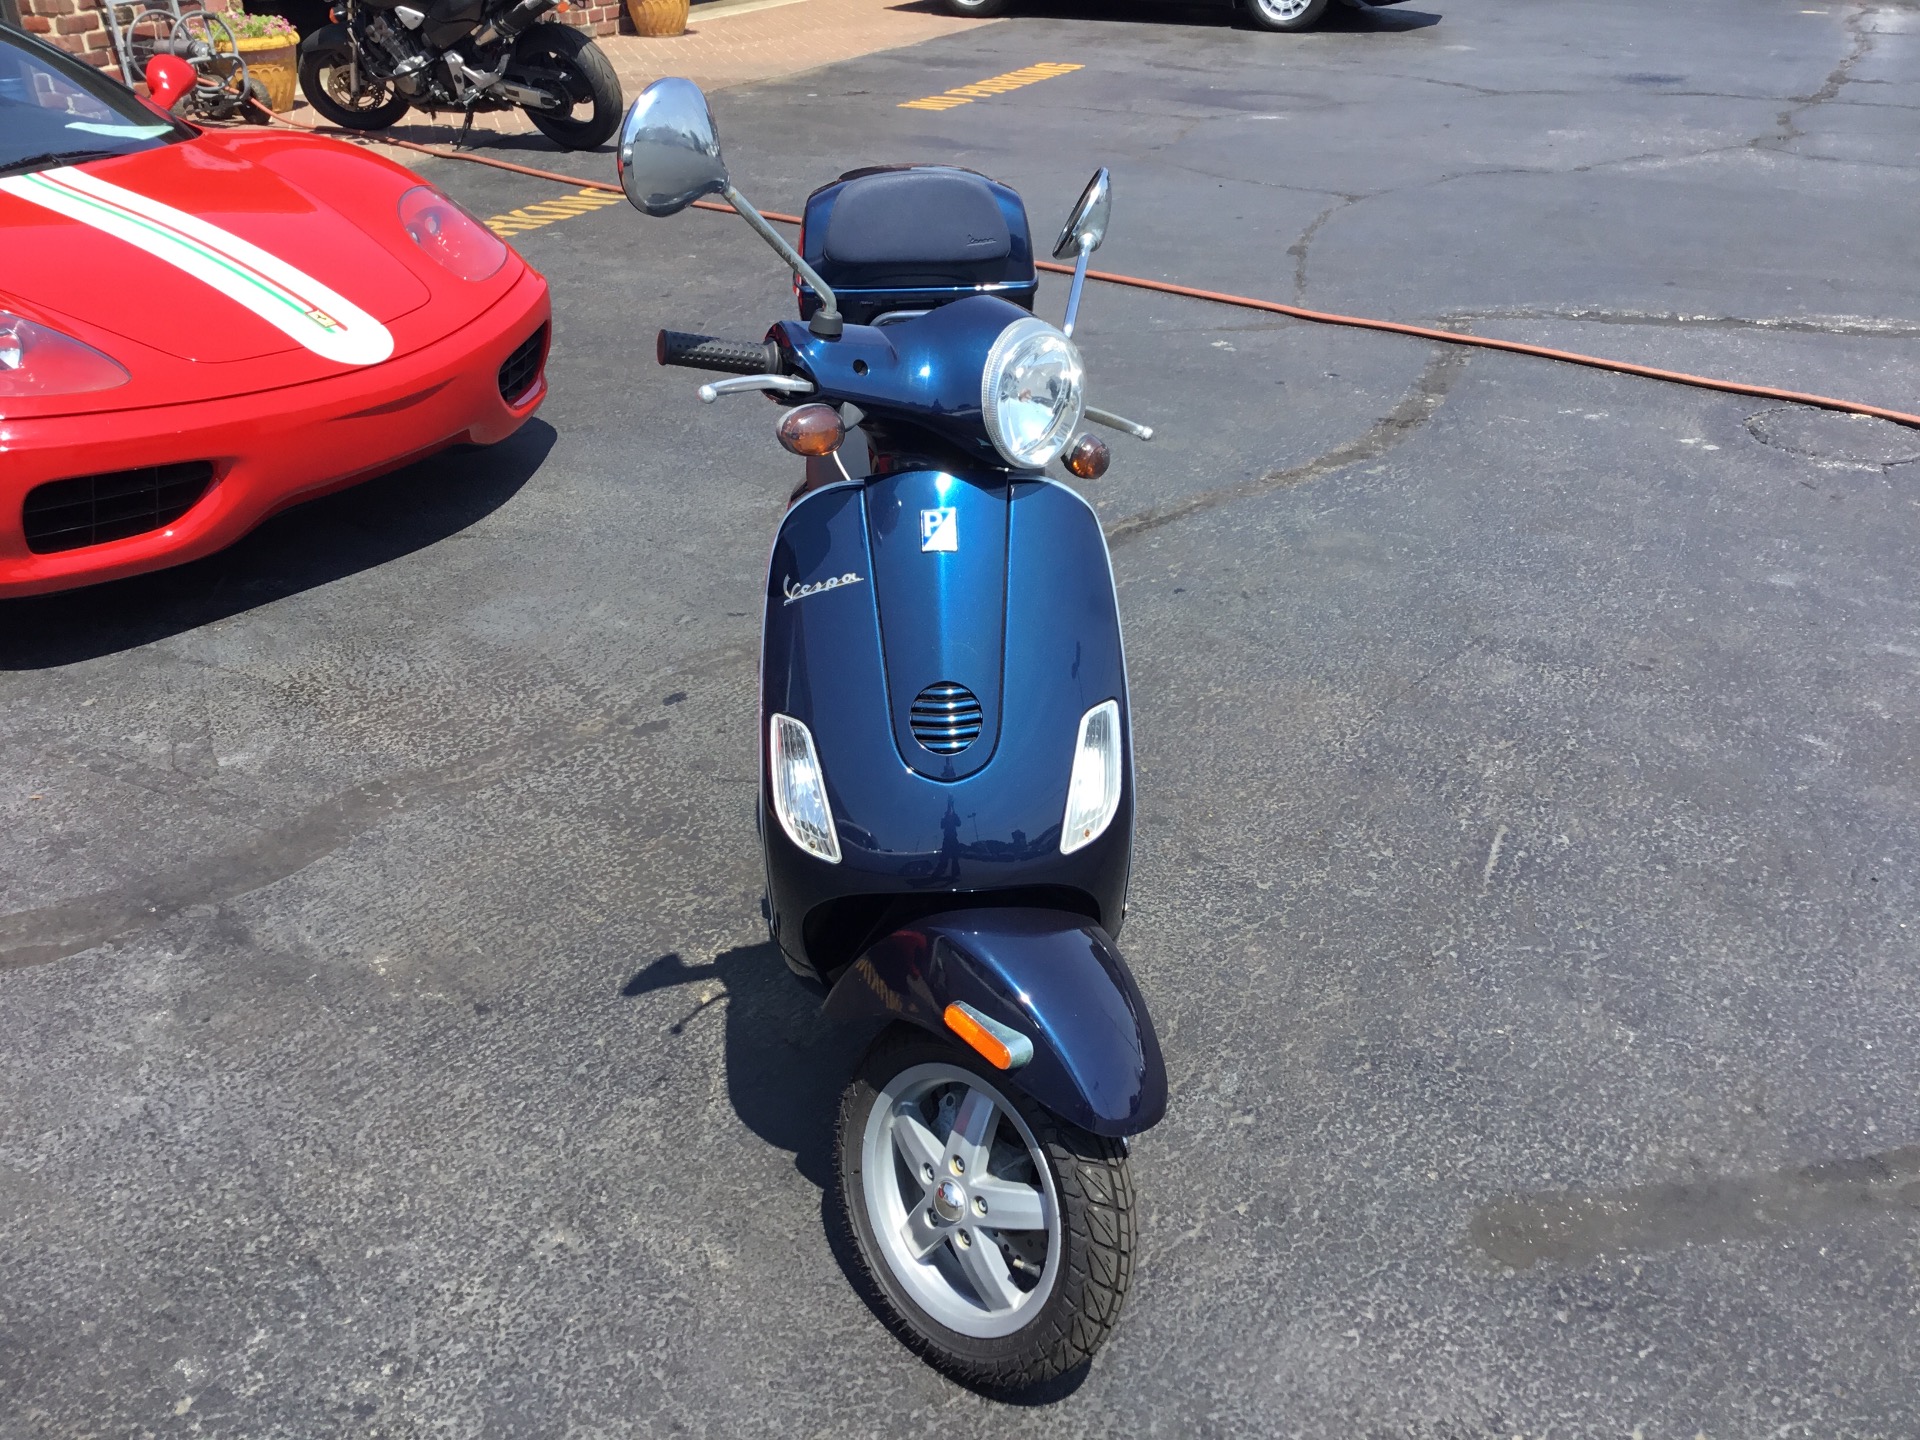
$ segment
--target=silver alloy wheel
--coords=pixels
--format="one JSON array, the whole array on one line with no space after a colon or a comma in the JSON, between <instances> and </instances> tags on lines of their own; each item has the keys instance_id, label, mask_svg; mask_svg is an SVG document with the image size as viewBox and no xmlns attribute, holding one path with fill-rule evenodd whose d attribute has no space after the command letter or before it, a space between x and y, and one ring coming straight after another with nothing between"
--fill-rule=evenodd
<instances>
[{"instance_id":1,"label":"silver alloy wheel","mask_svg":"<svg viewBox=\"0 0 1920 1440\"><path fill-rule=\"evenodd\" d=\"M1254 0L1261 11L1270 19L1281 22L1290 22L1298 19L1312 7L1313 0Z\"/></svg>"},{"instance_id":2,"label":"silver alloy wheel","mask_svg":"<svg viewBox=\"0 0 1920 1440\"><path fill-rule=\"evenodd\" d=\"M913 1302L940 1325L975 1339L1008 1336L1036 1318L1055 1286L1062 1252L1059 1203L1051 1167L1028 1126L1002 1092L969 1070L951 1064L925 1063L899 1071L875 1099L862 1136L862 1196L885 1262Z\"/></svg>"}]
</instances>

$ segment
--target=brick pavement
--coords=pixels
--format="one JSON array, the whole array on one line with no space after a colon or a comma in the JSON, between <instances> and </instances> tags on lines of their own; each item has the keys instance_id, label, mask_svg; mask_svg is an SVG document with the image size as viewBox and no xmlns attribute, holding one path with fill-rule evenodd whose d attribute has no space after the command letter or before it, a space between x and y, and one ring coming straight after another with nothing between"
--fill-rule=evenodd
<instances>
[{"instance_id":1,"label":"brick pavement","mask_svg":"<svg viewBox=\"0 0 1920 1440\"><path fill-rule=\"evenodd\" d=\"M925 0L781 0L768 6L723 0L713 5L695 4L687 35L670 38L608 36L599 38L622 81L629 102L648 82L665 75L685 75L709 91L783 77L874 52L904 47L995 21L950 17ZM515 146L553 151L542 137L515 144L518 136L532 134L533 126L519 111L480 115L473 125L478 145L485 148L493 136ZM458 134L458 120L436 124L416 115L420 123L402 123L386 133L416 142L445 144ZM302 100L296 108L295 118L311 123L318 119ZM421 157L390 149L383 152L410 164Z\"/></svg>"}]
</instances>

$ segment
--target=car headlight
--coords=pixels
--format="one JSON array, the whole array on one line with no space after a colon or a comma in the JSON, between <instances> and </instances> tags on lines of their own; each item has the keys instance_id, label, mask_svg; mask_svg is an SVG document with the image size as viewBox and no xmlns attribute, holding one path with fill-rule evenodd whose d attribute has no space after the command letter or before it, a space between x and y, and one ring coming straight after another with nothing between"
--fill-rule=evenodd
<instances>
[{"instance_id":1,"label":"car headlight","mask_svg":"<svg viewBox=\"0 0 1920 1440\"><path fill-rule=\"evenodd\" d=\"M1084 369L1077 347L1059 331L1036 317L1024 317L1009 324L998 336L988 354L982 377L982 408L985 427L997 451L1013 465L1024 468L1043 468L1065 448L1080 422L1084 406Z\"/></svg>"},{"instance_id":2,"label":"car headlight","mask_svg":"<svg viewBox=\"0 0 1920 1440\"><path fill-rule=\"evenodd\" d=\"M492 276L504 265L508 250L502 241L445 195L432 187L423 185L412 188L402 195L398 204L400 219L410 238L428 255L443 267L463 280L480 281Z\"/></svg>"},{"instance_id":3,"label":"car headlight","mask_svg":"<svg viewBox=\"0 0 1920 1440\"><path fill-rule=\"evenodd\" d=\"M1121 723L1117 700L1109 700L1087 711L1080 720L1060 843L1061 853L1070 854L1100 837L1117 813L1123 783Z\"/></svg>"},{"instance_id":4,"label":"car headlight","mask_svg":"<svg viewBox=\"0 0 1920 1440\"><path fill-rule=\"evenodd\" d=\"M127 383L132 378L125 368L103 353L48 326L0 308L0 399L75 394L107 390Z\"/></svg>"},{"instance_id":5,"label":"car headlight","mask_svg":"<svg viewBox=\"0 0 1920 1440\"><path fill-rule=\"evenodd\" d=\"M801 722L783 714L775 714L770 721L769 763L775 813L784 832L798 847L829 863L840 863L841 855L821 770L809 729Z\"/></svg>"}]
</instances>

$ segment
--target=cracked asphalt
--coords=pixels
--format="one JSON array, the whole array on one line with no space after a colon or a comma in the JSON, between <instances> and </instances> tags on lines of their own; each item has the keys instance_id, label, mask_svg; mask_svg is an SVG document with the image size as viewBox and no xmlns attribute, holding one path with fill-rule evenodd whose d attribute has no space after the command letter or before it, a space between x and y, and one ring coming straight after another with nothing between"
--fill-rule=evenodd
<instances>
[{"instance_id":1,"label":"cracked asphalt","mask_svg":"<svg viewBox=\"0 0 1920 1440\"><path fill-rule=\"evenodd\" d=\"M1135 1146L1141 1257L1121 1328L1088 1374L1025 1408L950 1385L897 1347L849 1285L824 1215L829 1109L861 1039L829 1030L763 942L753 824L755 646L765 550L793 472L758 401L698 406L691 376L652 366L657 325L751 336L792 303L785 278L744 226L708 213L654 222L612 207L517 237L555 286L554 391L539 421L496 450L451 455L280 518L228 554L171 573L0 612L0 1436L679 1435L1911 1436L1920 1432L1920 915L1918 435L1882 423L1096 286L1082 330L1097 402L1162 428L1088 489L1112 536L1135 693L1141 819L1126 948L1159 1024L1173 1083L1167 1122ZM1110 269L1917 409L1920 5L1789 0L1413 0L1302 38L1253 34L1204 9L1058 7L713 100L741 188L775 210L852 164L920 157L972 165L1015 184L1048 234L1094 164L1115 172ZM527 177L431 161L432 178L485 215L556 193ZM1083 70L939 114L898 103L1045 59ZM604 179L611 164L508 140L501 153Z\"/></svg>"}]
</instances>

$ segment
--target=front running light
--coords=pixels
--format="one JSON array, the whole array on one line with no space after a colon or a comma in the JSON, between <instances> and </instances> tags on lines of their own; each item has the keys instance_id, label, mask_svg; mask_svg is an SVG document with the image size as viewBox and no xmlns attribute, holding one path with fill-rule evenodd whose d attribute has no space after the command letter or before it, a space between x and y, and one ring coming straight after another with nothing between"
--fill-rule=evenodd
<instances>
[{"instance_id":1,"label":"front running light","mask_svg":"<svg viewBox=\"0 0 1920 1440\"><path fill-rule=\"evenodd\" d=\"M508 254L506 244L445 195L430 186L415 186L400 197L398 206L400 219L410 238L431 258L460 279L477 282L491 277L502 267Z\"/></svg>"},{"instance_id":2,"label":"front running light","mask_svg":"<svg viewBox=\"0 0 1920 1440\"><path fill-rule=\"evenodd\" d=\"M1117 812L1122 786L1122 742L1118 701L1109 700L1085 712L1079 726L1060 843L1061 852L1068 855L1094 841L1105 831Z\"/></svg>"},{"instance_id":3,"label":"front running light","mask_svg":"<svg viewBox=\"0 0 1920 1440\"><path fill-rule=\"evenodd\" d=\"M769 753L774 809L783 830L798 847L829 863L840 863L841 854L821 771L810 732L802 722L783 714L775 714L770 721Z\"/></svg>"},{"instance_id":4,"label":"front running light","mask_svg":"<svg viewBox=\"0 0 1920 1440\"><path fill-rule=\"evenodd\" d=\"M67 335L0 308L0 399L89 393L111 389L129 382L129 372L110 357Z\"/></svg>"},{"instance_id":5,"label":"front running light","mask_svg":"<svg viewBox=\"0 0 1920 1440\"><path fill-rule=\"evenodd\" d=\"M1045 466L1065 448L1080 422L1084 406L1084 371L1079 351L1065 335L1037 317L1024 317L1009 324L998 336L988 354L982 377L982 406L985 428L997 451L1014 466L1037 469Z\"/></svg>"}]
</instances>

